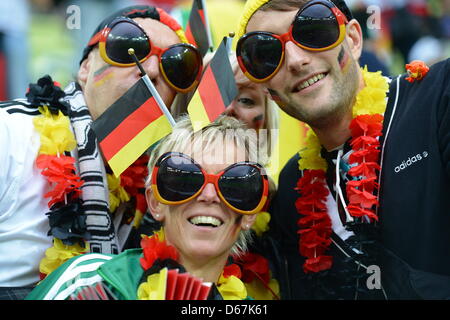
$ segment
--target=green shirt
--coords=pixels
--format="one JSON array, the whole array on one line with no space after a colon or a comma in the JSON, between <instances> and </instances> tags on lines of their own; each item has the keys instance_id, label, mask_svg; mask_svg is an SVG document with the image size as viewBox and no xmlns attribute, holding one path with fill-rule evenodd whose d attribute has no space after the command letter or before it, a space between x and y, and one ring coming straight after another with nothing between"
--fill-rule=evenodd
<instances>
[{"instance_id":1,"label":"green shirt","mask_svg":"<svg viewBox=\"0 0 450 320\"><path fill-rule=\"evenodd\" d=\"M130 249L118 255L91 253L78 256L71 259L66 262L50 274L27 296L26 300L61 300L68 299L71 294L75 294L80 288L102 282L108 286L108 287L117 298L123 300L136 300L137 289L141 278L144 273L139 260L142 256L142 249Z\"/></svg>"}]
</instances>

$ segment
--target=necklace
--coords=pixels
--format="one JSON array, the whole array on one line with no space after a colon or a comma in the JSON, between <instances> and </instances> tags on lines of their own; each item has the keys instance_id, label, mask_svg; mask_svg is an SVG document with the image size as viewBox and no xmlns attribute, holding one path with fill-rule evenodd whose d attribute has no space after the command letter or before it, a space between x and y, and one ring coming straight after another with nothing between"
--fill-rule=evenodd
<instances>
[{"instance_id":1,"label":"necklace","mask_svg":"<svg viewBox=\"0 0 450 320\"><path fill-rule=\"evenodd\" d=\"M137 228L142 220L143 216L147 209L147 204L144 196L145 180L148 170L146 165L148 161L148 155L143 155L121 174L119 178L111 174L107 174L108 187L110 196L110 209L112 213L123 203L130 203L131 210L126 210L121 222L128 224L132 223ZM53 242L53 246L46 250L45 257L41 260L40 267L41 278L43 278L69 259L75 256L88 252L89 247L87 242L81 243L75 243L63 241L55 236ZM43 173L48 170L46 165L42 165ZM59 210L62 214L66 214L66 219L71 218L63 211ZM85 239L90 238L84 231L83 235ZM40 162L40 157L35 161ZM81 206L79 206L77 210L81 210ZM53 227L58 227L58 223Z\"/></svg>"},{"instance_id":2,"label":"necklace","mask_svg":"<svg viewBox=\"0 0 450 320\"><path fill-rule=\"evenodd\" d=\"M279 299L279 287L277 281L273 279L269 268L269 264L267 260L259 254L251 253L247 253L241 256L230 258L235 262L225 266L216 284L217 289L224 300L241 300L249 298L270 300L273 299ZM164 291L165 289L164 272L161 273L164 267L184 269L178 262L179 256L177 250L172 246L166 244L165 239L164 229L162 228L151 236L143 236L141 242L141 246L143 250L143 256L140 261L142 267L146 276L146 280L139 285L137 293L138 299L142 300L165 299Z\"/></svg>"},{"instance_id":3,"label":"necklace","mask_svg":"<svg viewBox=\"0 0 450 320\"><path fill-rule=\"evenodd\" d=\"M387 103L386 96L388 89L387 80L379 73L368 72L365 67L362 71L365 87L358 92L353 110L353 119L350 125L351 135L350 145L353 151L348 161L352 166L348 173L355 179L346 183L346 190L349 201L346 207L347 220L351 221L364 219L371 222L378 220L374 209L378 204L378 198L375 194L379 187L377 173L380 169L378 162L379 156L379 138L382 134L383 118ZM320 155L321 145L319 140L312 129L308 127L306 142L306 148L300 151L299 169L304 171L297 184L296 189L300 195L295 204L297 211L302 217L298 220L300 240L299 245L300 254L306 258L303 268L305 273L315 273L330 269L333 263L332 256L326 255L326 251L331 243L332 226L326 202L329 191L327 187L326 178L327 163Z\"/></svg>"},{"instance_id":4,"label":"necklace","mask_svg":"<svg viewBox=\"0 0 450 320\"><path fill-rule=\"evenodd\" d=\"M70 126L70 121L68 115L69 106L64 104L61 99L65 93L50 77L46 76L38 80L37 84L31 84L27 97L30 103L37 106L41 114L33 119L34 127L39 134L41 144L36 161L36 165L49 183L51 190L43 196L50 199L48 205L50 210L47 214L49 219L50 230L48 235L53 235L53 246L46 250L44 258L40 262L39 268L41 280L70 258L88 252L90 236L86 229L86 218L80 198L82 186L84 182L75 172L75 159L67 154L76 147L76 141ZM129 201L131 210L126 210L121 222L129 224L134 220L134 226L138 227L143 216L147 209L146 201L144 196L145 180L148 172L147 168L148 156L143 155L117 178L112 175L107 175L110 198L110 212L114 212L121 203Z\"/></svg>"},{"instance_id":5,"label":"necklace","mask_svg":"<svg viewBox=\"0 0 450 320\"><path fill-rule=\"evenodd\" d=\"M37 106L41 115L33 119L33 124L40 137L40 147L36 161L36 165L51 187L50 191L43 195L49 199L48 206L50 210L47 214L49 220L50 230L48 235L53 235L53 246L46 250L45 256L41 261L39 267L41 280L65 261L72 257L88 251L88 243L89 235L86 229L86 220L79 197L81 193L81 187L84 183L79 176L75 174L75 159L65 154L76 148L76 140L70 128L70 122L68 116L68 106L61 99L65 93L50 77L46 76L38 80L37 84L30 84L30 88L27 94L28 101L33 105Z\"/></svg>"},{"instance_id":6,"label":"necklace","mask_svg":"<svg viewBox=\"0 0 450 320\"><path fill-rule=\"evenodd\" d=\"M161 269L167 265L175 266L179 265L181 269L185 269L178 264L179 255L175 247L166 244L163 228L151 236L143 236L141 242L141 246L143 250L143 256L140 261L142 267L145 271L150 270L151 274L146 279L146 281L140 284L137 291L137 296L139 300L145 300L164 299L165 283ZM244 283L240 280L241 270L237 264L232 264L225 267L220 276L217 283L217 288L224 300L242 300L247 298L247 291ZM156 266L156 272L153 272L155 268Z\"/></svg>"}]
</instances>

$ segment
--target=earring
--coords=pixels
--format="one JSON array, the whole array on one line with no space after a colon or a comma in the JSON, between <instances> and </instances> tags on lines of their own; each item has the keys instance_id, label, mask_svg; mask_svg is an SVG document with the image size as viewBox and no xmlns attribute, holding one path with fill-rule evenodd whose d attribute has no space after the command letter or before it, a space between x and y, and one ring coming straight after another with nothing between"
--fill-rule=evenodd
<instances>
[{"instance_id":1,"label":"earring","mask_svg":"<svg viewBox=\"0 0 450 320\"><path fill-rule=\"evenodd\" d=\"M156 219L159 219L160 217L159 213L158 215L157 213L155 216Z\"/></svg>"},{"instance_id":2,"label":"earring","mask_svg":"<svg viewBox=\"0 0 450 320\"><path fill-rule=\"evenodd\" d=\"M245 226L246 230L249 230L250 228L249 224L246 224Z\"/></svg>"}]
</instances>

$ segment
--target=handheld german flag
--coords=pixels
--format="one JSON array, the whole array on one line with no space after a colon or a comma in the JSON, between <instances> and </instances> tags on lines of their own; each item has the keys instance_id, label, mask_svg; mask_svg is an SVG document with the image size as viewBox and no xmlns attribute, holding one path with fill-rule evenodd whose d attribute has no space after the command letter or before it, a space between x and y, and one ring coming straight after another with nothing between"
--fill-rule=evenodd
<instances>
[{"instance_id":1,"label":"handheld german flag","mask_svg":"<svg viewBox=\"0 0 450 320\"><path fill-rule=\"evenodd\" d=\"M126 93L115 102L97 119L92 124L92 128L96 134L101 149L104 157L108 163L117 178L125 170L153 144L168 134L172 131L172 126L144 82L144 78L140 78Z\"/></svg>"},{"instance_id":2,"label":"handheld german flag","mask_svg":"<svg viewBox=\"0 0 450 320\"><path fill-rule=\"evenodd\" d=\"M205 56L209 49L213 47L207 18L206 9L204 5L203 0L193 0L193 2L189 17L186 28L186 36L191 44L195 45L199 50L202 56Z\"/></svg>"},{"instance_id":3,"label":"handheld german flag","mask_svg":"<svg viewBox=\"0 0 450 320\"><path fill-rule=\"evenodd\" d=\"M225 37L205 71L195 93L188 106L188 112L195 132L200 130L207 125L212 122L220 115L224 112L226 108L238 94L238 90L231 65L228 57L227 42L227 37Z\"/></svg>"}]
</instances>

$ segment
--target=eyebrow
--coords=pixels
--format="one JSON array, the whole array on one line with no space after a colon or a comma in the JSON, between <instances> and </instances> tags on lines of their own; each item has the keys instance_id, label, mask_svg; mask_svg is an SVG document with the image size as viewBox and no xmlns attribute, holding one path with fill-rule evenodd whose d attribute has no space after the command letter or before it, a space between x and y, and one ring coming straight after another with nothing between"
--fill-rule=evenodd
<instances>
[{"instance_id":1,"label":"eyebrow","mask_svg":"<svg viewBox=\"0 0 450 320\"><path fill-rule=\"evenodd\" d=\"M258 88L258 84L257 86L256 84L249 81L246 81L246 80L242 82L240 81L236 81L237 86L244 88Z\"/></svg>"}]
</instances>

